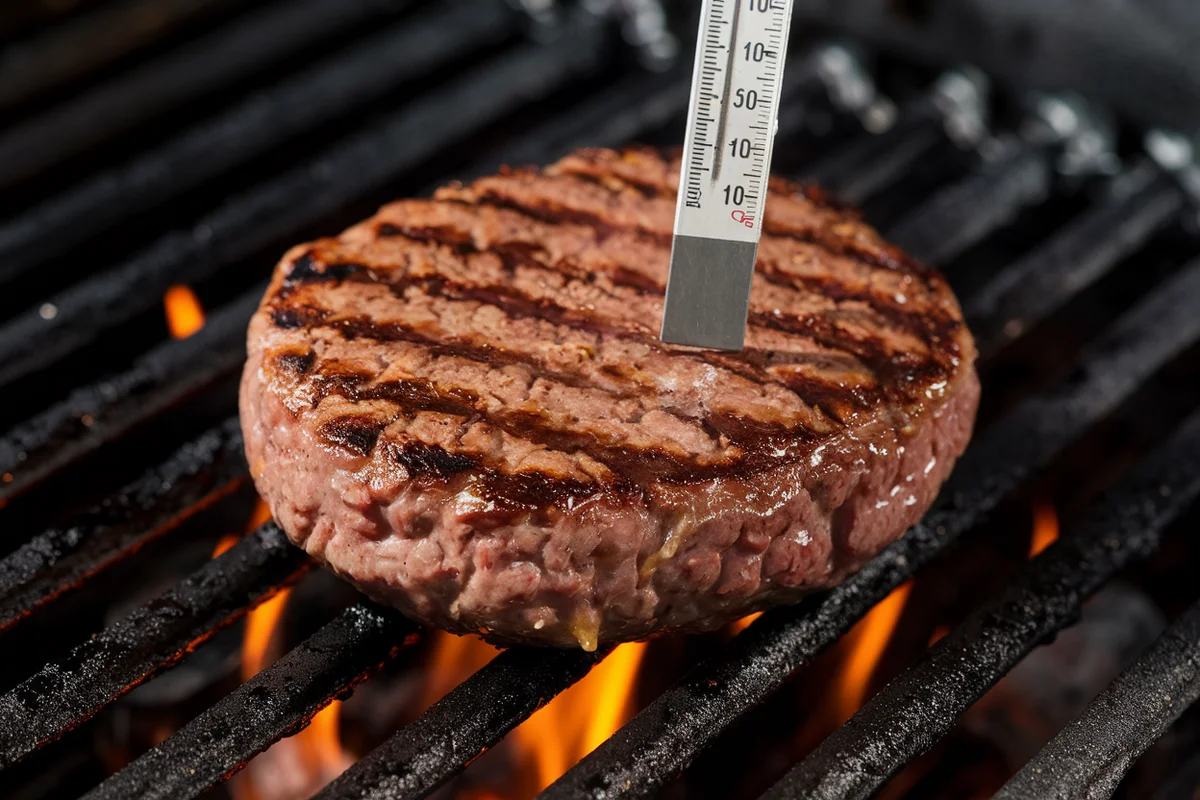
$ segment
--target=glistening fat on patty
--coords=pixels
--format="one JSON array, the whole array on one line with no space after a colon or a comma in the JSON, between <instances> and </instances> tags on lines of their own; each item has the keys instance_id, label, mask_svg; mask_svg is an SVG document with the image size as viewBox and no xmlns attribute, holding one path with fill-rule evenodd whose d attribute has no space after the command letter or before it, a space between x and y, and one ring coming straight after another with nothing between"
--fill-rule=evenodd
<instances>
[{"instance_id":1,"label":"glistening fat on patty","mask_svg":"<svg viewBox=\"0 0 1200 800\"><path fill-rule=\"evenodd\" d=\"M588 647L669 630L711 628L751 611L789 602L845 578L922 516L969 439L978 400L974 345L946 281L885 242L856 216L813 192L773 180L754 281L746 350L733 354L663 344L658 339L680 165L654 152L591 150L575 154L544 170L519 170L440 190L433 199L400 201L339 236L296 247L282 260L252 326L240 401L247 451L257 486L291 539L369 594L431 624L500 641Z\"/></svg>"}]
</instances>

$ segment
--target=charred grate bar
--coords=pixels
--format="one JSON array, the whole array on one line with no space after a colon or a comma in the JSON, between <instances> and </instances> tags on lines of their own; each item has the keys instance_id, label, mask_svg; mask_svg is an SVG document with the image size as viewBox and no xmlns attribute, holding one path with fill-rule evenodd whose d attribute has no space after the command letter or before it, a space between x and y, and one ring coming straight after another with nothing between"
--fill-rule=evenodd
<instances>
[{"instance_id":1,"label":"charred grate bar","mask_svg":"<svg viewBox=\"0 0 1200 800\"><path fill-rule=\"evenodd\" d=\"M402 647L416 642L420 628L396 611L361 602L350 607L294 649L164 741L128 765L85 796L85 800L183 800L197 797L242 767L248 759L281 738L302 730L316 713L338 695L347 694L385 662L393 658Z\"/></svg>"},{"instance_id":2,"label":"charred grate bar","mask_svg":"<svg viewBox=\"0 0 1200 800\"><path fill-rule=\"evenodd\" d=\"M802 172L805 177L831 193L841 201L854 206L861 205L874 195L898 181L915 162L928 153L941 141L946 139L938 109L926 98L903 109L896 125L882 135L866 135L825 156Z\"/></svg>"},{"instance_id":3,"label":"charred grate bar","mask_svg":"<svg viewBox=\"0 0 1200 800\"><path fill-rule=\"evenodd\" d=\"M634 75L619 82L582 105L539 124L535 129L509 140L465 169L454 173L454 180L467 181L493 174L502 168L542 163L561 157L586 143L596 146L617 146L668 122L687 109L690 75L674 71L666 74L654 76ZM422 195L429 195L446 184L446 179L427 187Z\"/></svg>"},{"instance_id":4,"label":"charred grate bar","mask_svg":"<svg viewBox=\"0 0 1200 800\"><path fill-rule=\"evenodd\" d=\"M169 55L106 83L70 102L13 127L0 136L0 187L9 187L199 96L237 81L275 61L320 45L324 40L389 15L387 6L374 0L284 0L250 13L243 19Z\"/></svg>"},{"instance_id":5,"label":"charred grate bar","mask_svg":"<svg viewBox=\"0 0 1200 800\"><path fill-rule=\"evenodd\" d=\"M32 538L0 561L0 634L47 601L111 565L135 549L179 524L186 515L195 513L247 480L240 424L236 417L187 444L163 464L152 469L69 526L49 529Z\"/></svg>"},{"instance_id":6,"label":"charred grate bar","mask_svg":"<svg viewBox=\"0 0 1200 800\"><path fill-rule=\"evenodd\" d=\"M1075 530L1029 564L1007 590L978 610L927 651L920 661L883 689L854 716L764 796L764 800L791 798L865 798L873 795L895 773L946 735L960 716L1035 646L1077 619L1083 602L1127 565L1156 551L1163 530L1190 506L1200 492L1200 414L1186 423L1181 431L1092 508ZM1060 793L1032 791L1015 797L1063 797Z\"/></svg>"},{"instance_id":7,"label":"charred grate bar","mask_svg":"<svg viewBox=\"0 0 1200 800\"><path fill-rule=\"evenodd\" d=\"M289 543L284 535L274 524L267 524L157 599L150 601L74 649L63 662L48 665L0 698L0 769L7 767L43 745L58 738L94 715L99 709L165 667L178 662L190 649L245 613L247 609L303 574L310 566L303 552Z\"/></svg>"},{"instance_id":8,"label":"charred grate bar","mask_svg":"<svg viewBox=\"0 0 1200 800\"><path fill-rule=\"evenodd\" d=\"M293 236L420 164L450 143L495 122L533 98L544 97L600 66L604 38L600 23L580 13L569 28L548 45L525 45L393 113L377 126L353 136L333 150L233 200L200 221L190 233L172 232L125 265L83 281L50 299L58 314L48 321L33 308L0 327L0 387L51 366L62 357L159 302L164 291L173 283L199 281L264 247Z\"/></svg>"},{"instance_id":9,"label":"charred grate bar","mask_svg":"<svg viewBox=\"0 0 1200 800\"><path fill-rule=\"evenodd\" d=\"M990 356L1059 309L1066 301L1101 278L1168 224L1178 218L1184 207L1183 194L1170 179L1144 163L1115 184L1113 197L1089 211L1024 260L1001 273L966 304L964 311L982 356Z\"/></svg>"},{"instance_id":10,"label":"charred grate bar","mask_svg":"<svg viewBox=\"0 0 1200 800\"><path fill-rule=\"evenodd\" d=\"M0 109L7 109L73 79L87 74L147 45L157 42L178 30L184 30L194 22L235 5L235 0L122 0L66 22L35 39L8 47L0 61Z\"/></svg>"},{"instance_id":11,"label":"charred grate bar","mask_svg":"<svg viewBox=\"0 0 1200 800\"><path fill-rule=\"evenodd\" d=\"M138 359L130 369L74 390L67 398L17 426L0 439L0 472L11 476L0 488L0 502L11 500L51 475L76 462L187 397L236 372L245 360L245 329L263 294L261 285L209 317L204 327L190 338L163 342Z\"/></svg>"},{"instance_id":12,"label":"charred grate bar","mask_svg":"<svg viewBox=\"0 0 1200 800\"><path fill-rule=\"evenodd\" d=\"M1112 797L1129 766L1173 724L1188 707L1200 700L1200 605L1195 605L1171 626L1145 654L1089 705L1087 709L1038 754L996 795L997 800L1021 800L1032 797L1050 797L1077 800Z\"/></svg>"},{"instance_id":13,"label":"charred grate bar","mask_svg":"<svg viewBox=\"0 0 1200 800\"><path fill-rule=\"evenodd\" d=\"M593 653L527 648L507 649L429 709L426 713L375 749L316 796L316 800L360 798L372 800L415 800L431 793L544 704L576 682L611 651L605 647Z\"/></svg>"},{"instance_id":14,"label":"charred grate bar","mask_svg":"<svg viewBox=\"0 0 1200 800\"><path fill-rule=\"evenodd\" d=\"M949 187L891 229L887 237L901 248L917 255L932 266L942 267L1015 217L1021 209L1043 202L1050 194L1052 175L1052 153L1049 144L1035 144L1027 140L1013 137L1001 140L998 152L985 164L974 178Z\"/></svg>"},{"instance_id":15,"label":"charred grate bar","mask_svg":"<svg viewBox=\"0 0 1200 800\"><path fill-rule=\"evenodd\" d=\"M1132 393L1153 372L1200 338L1200 317L1193 312L1200 299L1200 261L1160 287L1120 321L1084 355L1077 370L1060 388L1031 399L974 440L942 491L945 501L918 525L842 585L790 609L769 612L733 640L723 653L698 665L543 794L545 798L651 797L693 760L725 727L763 700L791 674L837 640L869 610L978 521L1008 493L1061 452L1073 440Z\"/></svg>"},{"instance_id":16,"label":"charred grate bar","mask_svg":"<svg viewBox=\"0 0 1200 800\"><path fill-rule=\"evenodd\" d=\"M119 168L99 175L0 227L0 282L7 281L68 250L109 226L176 197L201 184L347 112L380 99L403 82L431 72L468 53L498 43L513 32L512 15L498 2L456 2L405 20L354 47L353 51L322 63L248 99L163 146Z\"/></svg>"}]
</instances>

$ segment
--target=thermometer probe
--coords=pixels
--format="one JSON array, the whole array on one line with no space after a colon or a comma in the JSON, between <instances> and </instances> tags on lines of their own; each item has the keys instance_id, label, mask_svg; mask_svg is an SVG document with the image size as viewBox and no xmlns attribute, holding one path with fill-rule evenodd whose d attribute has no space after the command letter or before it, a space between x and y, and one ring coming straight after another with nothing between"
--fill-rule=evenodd
<instances>
[{"instance_id":1,"label":"thermometer probe","mask_svg":"<svg viewBox=\"0 0 1200 800\"><path fill-rule=\"evenodd\" d=\"M753 270L761 235L793 0L704 0L696 56L661 337L665 342L734 351L743 347Z\"/></svg>"}]
</instances>

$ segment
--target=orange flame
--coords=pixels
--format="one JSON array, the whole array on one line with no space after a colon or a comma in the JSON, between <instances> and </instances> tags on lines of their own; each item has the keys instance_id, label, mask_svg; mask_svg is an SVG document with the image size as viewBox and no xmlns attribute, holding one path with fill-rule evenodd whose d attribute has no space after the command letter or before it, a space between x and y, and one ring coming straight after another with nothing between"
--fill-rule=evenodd
<instances>
[{"instance_id":1,"label":"orange flame","mask_svg":"<svg viewBox=\"0 0 1200 800\"><path fill-rule=\"evenodd\" d=\"M627 643L618 647L578 683L562 693L513 731L514 742L520 751L517 757L522 769L521 795L530 796L543 790L608 738L634 714L633 691L638 670L647 645L643 643Z\"/></svg>"},{"instance_id":2,"label":"orange flame","mask_svg":"<svg viewBox=\"0 0 1200 800\"><path fill-rule=\"evenodd\" d=\"M171 336L176 339L186 339L198 331L205 325L205 313L195 293L188 286L176 285L169 288L163 298L167 324Z\"/></svg>"},{"instance_id":3,"label":"orange flame","mask_svg":"<svg viewBox=\"0 0 1200 800\"><path fill-rule=\"evenodd\" d=\"M1050 502L1040 501L1035 504L1033 514L1033 530L1029 555L1030 559L1035 557L1056 541L1059 536L1059 520L1054 507Z\"/></svg>"},{"instance_id":4,"label":"orange flame","mask_svg":"<svg viewBox=\"0 0 1200 800\"><path fill-rule=\"evenodd\" d=\"M234 800L290 800L309 797L350 766L354 760L341 744L339 732L341 701L335 700L314 715L308 726L290 738L281 740L253 760L229 784ZM283 589L257 606L247 616L241 654L241 676L243 681L249 680L270 664L278 654L278 629L291 593L291 589ZM270 511L260 498L248 523L248 529L253 530L270 518ZM214 556L236 543L240 537L228 536L222 539Z\"/></svg>"},{"instance_id":5,"label":"orange flame","mask_svg":"<svg viewBox=\"0 0 1200 800\"><path fill-rule=\"evenodd\" d=\"M243 680L248 680L260 672L268 663L268 656L277 626L291 593L291 589L283 589L251 611L247 618L242 648L241 676Z\"/></svg>"},{"instance_id":6,"label":"orange flame","mask_svg":"<svg viewBox=\"0 0 1200 800\"><path fill-rule=\"evenodd\" d=\"M271 513L265 502L259 497L252 513L245 532L248 533L252 532L271 518ZM211 557L215 559L236 545L242 537L235 534L226 534L217 542Z\"/></svg>"},{"instance_id":7,"label":"orange flame","mask_svg":"<svg viewBox=\"0 0 1200 800\"><path fill-rule=\"evenodd\" d=\"M247 525L247 533L252 532L259 527L272 519L272 513L265 501L259 498L256 503L255 508Z\"/></svg>"},{"instance_id":8,"label":"orange flame","mask_svg":"<svg viewBox=\"0 0 1200 800\"><path fill-rule=\"evenodd\" d=\"M315 715L306 729L297 735L296 739L305 755L305 764L320 776L327 776L325 783L347 769L354 761L342 746L339 731L340 716L342 703L336 699Z\"/></svg>"},{"instance_id":9,"label":"orange flame","mask_svg":"<svg viewBox=\"0 0 1200 800\"><path fill-rule=\"evenodd\" d=\"M835 696L839 724L848 719L861 708L868 698L871 678L883 654L887 644L899 620L912 588L911 580L896 589L870 611L850 632L851 650L843 665Z\"/></svg>"},{"instance_id":10,"label":"orange flame","mask_svg":"<svg viewBox=\"0 0 1200 800\"><path fill-rule=\"evenodd\" d=\"M215 547L211 557L215 559L233 547L240 541L240 537L234 534L227 534L218 541Z\"/></svg>"},{"instance_id":11,"label":"orange flame","mask_svg":"<svg viewBox=\"0 0 1200 800\"><path fill-rule=\"evenodd\" d=\"M762 615L763 612L757 612L741 618L730 624L730 630L733 635L739 634L747 628Z\"/></svg>"},{"instance_id":12,"label":"orange flame","mask_svg":"<svg viewBox=\"0 0 1200 800\"><path fill-rule=\"evenodd\" d=\"M555 781L571 767L612 735L636 711L633 702L636 678L647 644L629 643L618 647L586 676L537 711L513 731L503 744L517 777L514 786L467 786L457 792L455 800L515 800L535 795ZM427 707L494 657L500 651L476 637L436 633L422 700Z\"/></svg>"},{"instance_id":13,"label":"orange flame","mask_svg":"<svg viewBox=\"0 0 1200 800\"><path fill-rule=\"evenodd\" d=\"M432 657L425 673L425 682L420 710L423 711L487 663L499 653L498 649L476 637L455 635L437 630L434 634Z\"/></svg>"}]
</instances>

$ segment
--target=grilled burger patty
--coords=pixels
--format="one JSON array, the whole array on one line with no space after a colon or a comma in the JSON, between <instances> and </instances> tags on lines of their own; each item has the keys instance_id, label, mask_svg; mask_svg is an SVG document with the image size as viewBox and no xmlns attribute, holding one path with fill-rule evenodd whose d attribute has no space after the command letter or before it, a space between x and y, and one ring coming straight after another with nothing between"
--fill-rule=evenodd
<instances>
[{"instance_id":1,"label":"grilled burger patty","mask_svg":"<svg viewBox=\"0 0 1200 800\"><path fill-rule=\"evenodd\" d=\"M639 638L665 629L708 629L752 611L787 602L844 579L921 517L969 439L979 395L973 342L945 280L889 245L851 213L833 206L819 194L774 180L765 213L745 350L731 354L663 344L658 339L680 164L652 151L581 151L544 170L511 171L438 191L433 199L398 201L340 236L296 247L283 260L252 323L240 401L247 453L257 487L292 540L373 597L430 624L499 641L594 648L598 642Z\"/></svg>"}]
</instances>

